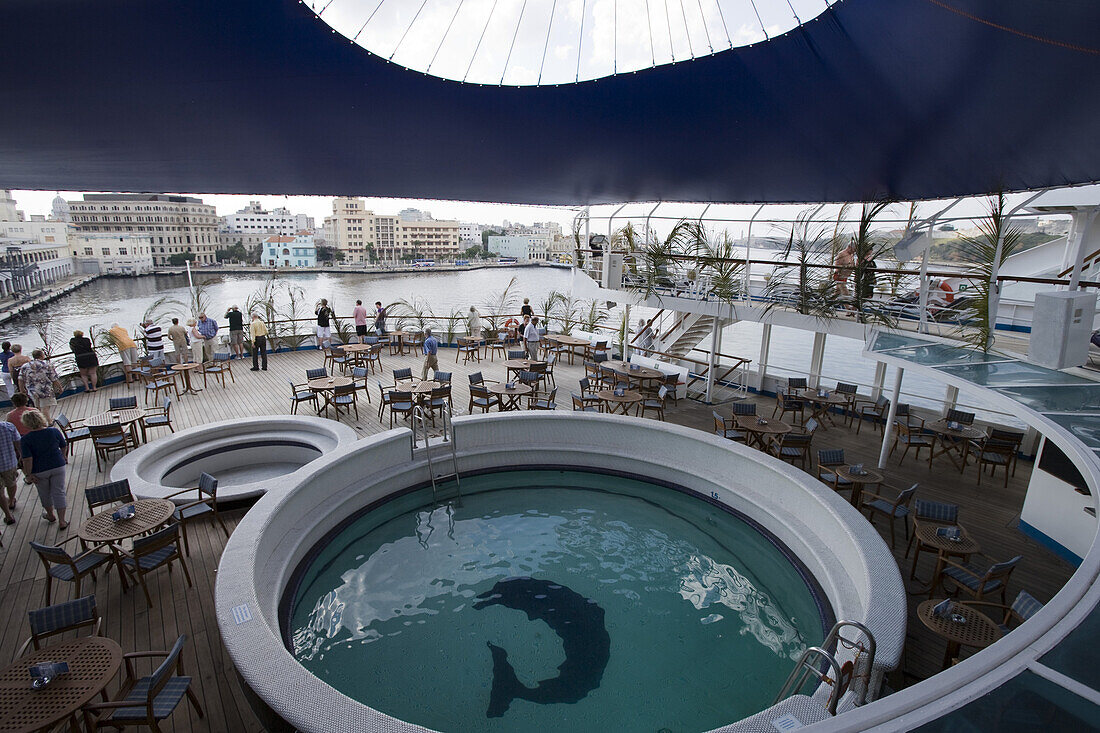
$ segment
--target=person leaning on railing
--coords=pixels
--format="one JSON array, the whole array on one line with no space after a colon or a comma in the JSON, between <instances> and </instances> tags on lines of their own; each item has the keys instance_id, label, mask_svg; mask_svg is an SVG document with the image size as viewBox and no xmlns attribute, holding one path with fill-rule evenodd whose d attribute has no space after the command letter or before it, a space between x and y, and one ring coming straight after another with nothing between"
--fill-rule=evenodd
<instances>
[{"instance_id":1,"label":"person leaning on railing","mask_svg":"<svg viewBox=\"0 0 1100 733\"><path fill-rule=\"evenodd\" d=\"M267 341L268 331L266 325L258 314L253 313L250 328L250 334L252 342L252 364L251 371L256 371L260 369L260 360L262 357L262 370L267 370Z\"/></svg>"}]
</instances>

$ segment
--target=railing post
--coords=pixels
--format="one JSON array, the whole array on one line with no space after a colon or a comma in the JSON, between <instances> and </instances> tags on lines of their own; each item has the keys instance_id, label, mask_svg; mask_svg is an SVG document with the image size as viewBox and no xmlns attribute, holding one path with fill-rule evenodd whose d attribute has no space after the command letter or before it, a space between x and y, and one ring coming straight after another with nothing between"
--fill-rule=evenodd
<instances>
[{"instance_id":1,"label":"railing post","mask_svg":"<svg viewBox=\"0 0 1100 733\"><path fill-rule=\"evenodd\" d=\"M877 465L879 469L884 469L887 461L889 444L894 432L894 425L904 372L904 368L898 367L896 370L896 376L887 417L883 432L883 440L881 446Z\"/></svg>"},{"instance_id":2,"label":"railing post","mask_svg":"<svg viewBox=\"0 0 1100 733\"><path fill-rule=\"evenodd\" d=\"M946 388L943 403L943 413L946 414L948 410L955 408L957 404L959 389L949 384Z\"/></svg>"},{"instance_id":3,"label":"railing post","mask_svg":"<svg viewBox=\"0 0 1100 733\"><path fill-rule=\"evenodd\" d=\"M750 282L752 234L752 229L754 221L763 208L765 204L760 204L749 221L746 237L745 260L745 265L743 275L743 286L746 302L751 302L750 286Z\"/></svg>"},{"instance_id":4,"label":"railing post","mask_svg":"<svg viewBox=\"0 0 1100 733\"><path fill-rule=\"evenodd\" d=\"M886 364L880 361L876 363L876 367L872 389L870 396L872 400L876 400L882 395L886 374Z\"/></svg>"},{"instance_id":5,"label":"railing post","mask_svg":"<svg viewBox=\"0 0 1100 733\"><path fill-rule=\"evenodd\" d=\"M719 348L719 344L721 333L720 318L714 317L712 323L707 375L705 402L709 405L712 401L712 393L716 368L716 354Z\"/></svg>"},{"instance_id":6,"label":"railing post","mask_svg":"<svg viewBox=\"0 0 1100 733\"><path fill-rule=\"evenodd\" d=\"M814 341L811 354L811 360L809 374L809 387L815 389L819 386L821 373L826 342L826 333L822 332L815 332L814 337Z\"/></svg>"},{"instance_id":7,"label":"railing post","mask_svg":"<svg viewBox=\"0 0 1100 733\"><path fill-rule=\"evenodd\" d=\"M922 259L920 268L919 291L919 333L928 333L927 312L929 293L929 287L928 270L930 251L930 245L922 254ZM932 235L932 229L930 224L928 235L931 239Z\"/></svg>"},{"instance_id":8,"label":"railing post","mask_svg":"<svg viewBox=\"0 0 1100 733\"><path fill-rule=\"evenodd\" d=\"M772 327L770 323L765 323L762 330L760 350L760 357L758 363L757 386L757 391L763 391L767 373L767 369L770 346L771 329Z\"/></svg>"}]
</instances>

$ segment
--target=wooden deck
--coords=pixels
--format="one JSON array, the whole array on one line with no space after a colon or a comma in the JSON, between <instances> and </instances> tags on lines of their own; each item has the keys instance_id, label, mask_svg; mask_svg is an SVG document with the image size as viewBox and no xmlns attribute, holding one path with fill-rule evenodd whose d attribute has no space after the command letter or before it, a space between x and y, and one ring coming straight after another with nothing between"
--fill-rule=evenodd
<instances>
[{"instance_id":1,"label":"wooden deck","mask_svg":"<svg viewBox=\"0 0 1100 733\"><path fill-rule=\"evenodd\" d=\"M122 593L117 574L99 578L94 590L104 622L103 634L117 640L125 651L167 649L181 632L189 636L183 659L207 714L202 720L184 703L178 708L166 731L258 731L263 729L248 706L221 641L214 615L213 593L217 563L226 539L215 525L199 523L192 532L189 563L196 587L188 589L180 572L150 575L155 606L148 610L141 592ZM961 504L961 519L987 553L998 560L1021 554L1025 556L1009 587L1009 601L1024 587L1044 602L1049 599L1073 572L1071 566L1015 529L1031 467L1023 461L1006 491L1000 476L975 488L976 470L971 466L962 476L945 461L937 462L933 471L910 456L901 468L893 458L886 473L893 487L921 483L918 496ZM64 533L38 517L41 512L34 487L20 484L16 525L2 527L4 547L0 552L0 585L5 601L0 611L0 660L11 660L28 633L26 611L44 605L45 573L27 540L54 543L74 533L75 527ZM289 379L302 383L305 369L322 365L317 350L271 355L269 372L250 372L248 362L233 362L234 380L225 389L212 381L200 395L173 399L173 420L177 429L235 417L289 413ZM894 686L908 684L938 671L945 647L913 617L915 606L927 595L911 595L909 635L903 673L894 677ZM76 523L88 517L83 490L108 479L108 471L99 472L88 441L78 443L68 471L70 514ZM880 437L867 423L857 437L854 427L833 427L818 433L813 448L845 448L850 461L876 462ZM504 378L500 361L466 365L456 363L454 349L440 349L440 367L453 370L455 414L465 414L469 399L467 374L480 369L488 379ZM92 394L81 394L63 399L58 409L74 420L105 411L109 397L136 394L143 401L142 388L116 384ZM683 400L668 410L669 421L711 432L713 425L710 406ZM559 409L569 409L570 397L583 373L579 358L576 365L562 364L556 370ZM343 418L363 436L389 429L377 420L377 385L371 391L372 404L360 403L359 420ZM380 379L391 384L390 370L409 366L419 375L423 357L384 355ZM760 413L770 416L775 400L753 395ZM894 552L908 577L904 542L900 537ZM231 530L247 510L239 509L224 514ZM68 583L55 590L55 601L73 597ZM926 554L919 566L926 580L934 561ZM888 528L880 521L879 531L889 540Z\"/></svg>"}]
</instances>

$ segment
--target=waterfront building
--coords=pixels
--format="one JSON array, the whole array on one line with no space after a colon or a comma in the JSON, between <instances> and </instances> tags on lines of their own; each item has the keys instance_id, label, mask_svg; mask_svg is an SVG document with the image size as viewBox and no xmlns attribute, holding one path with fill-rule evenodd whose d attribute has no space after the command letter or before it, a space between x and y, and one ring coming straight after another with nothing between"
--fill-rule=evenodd
<instances>
[{"instance_id":1,"label":"waterfront building","mask_svg":"<svg viewBox=\"0 0 1100 733\"><path fill-rule=\"evenodd\" d=\"M19 221L23 219L22 212L18 211L16 207L16 202L12 196L10 191L6 189L0 189L0 221Z\"/></svg>"},{"instance_id":2,"label":"waterfront building","mask_svg":"<svg viewBox=\"0 0 1100 733\"><path fill-rule=\"evenodd\" d=\"M0 254L3 258L0 274L0 295L11 295L17 292L32 290L73 274L74 266L68 250L71 226L62 221L47 220L42 215L33 215L30 220L25 220L24 213L16 208L16 202L8 190L0 190Z\"/></svg>"},{"instance_id":3,"label":"waterfront building","mask_svg":"<svg viewBox=\"0 0 1100 733\"><path fill-rule=\"evenodd\" d=\"M482 239L481 234L487 227L481 224L465 222L459 223L459 230L460 244L466 247L482 244Z\"/></svg>"},{"instance_id":4,"label":"waterfront building","mask_svg":"<svg viewBox=\"0 0 1100 733\"><path fill-rule=\"evenodd\" d=\"M274 267L316 267L316 250L312 233L307 231L303 231L294 236L273 235L266 238L264 242L264 251L262 257L262 263L267 266Z\"/></svg>"},{"instance_id":5,"label":"waterfront building","mask_svg":"<svg viewBox=\"0 0 1100 733\"><path fill-rule=\"evenodd\" d=\"M314 218L304 214L292 214L286 207L279 207L269 211L265 210L258 201L250 201L248 205L235 213L220 217L219 233L256 234L291 236L296 236L298 232L314 229Z\"/></svg>"},{"instance_id":6,"label":"waterfront building","mask_svg":"<svg viewBox=\"0 0 1100 733\"><path fill-rule=\"evenodd\" d=\"M151 235L144 234L99 233L88 232L72 236L70 245L74 269L77 274L99 274L134 275L150 273L154 270L153 251L153 240Z\"/></svg>"},{"instance_id":7,"label":"waterfront building","mask_svg":"<svg viewBox=\"0 0 1100 733\"><path fill-rule=\"evenodd\" d=\"M195 197L160 194L84 194L83 200L68 202L73 223L81 233L147 234L153 239L153 262L157 267L170 266L172 256L191 254L193 264L215 264L215 252L219 245L218 234L218 221L214 207Z\"/></svg>"},{"instance_id":8,"label":"waterfront building","mask_svg":"<svg viewBox=\"0 0 1100 733\"><path fill-rule=\"evenodd\" d=\"M526 234L522 235L488 236L488 248L490 253L506 257L514 257L520 262L547 261L550 242L548 237L541 235Z\"/></svg>"},{"instance_id":9,"label":"waterfront building","mask_svg":"<svg viewBox=\"0 0 1100 733\"><path fill-rule=\"evenodd\" d=\"M413 210L424 218L406 220L400 215L382 215L366 209L364 198L337 197L333 201L333 215L324 219L324 238L328 244L344 254L345 262L360 264L377 260L395 262L418 258L452 258L459 252L460 226L456 221L430 219L430 213Z\"/></svg>"},{"instance_id":10,"label":"waterfront building","mask_svg":"<svg viewBox=\"0 0 1100 733\"><path fill-rule=\"evenodd\" d=\"M55 221L72 222L71 213L68 202L58 194L52 201L51 214L50 218Z\"/></svg>"}]
</instances>

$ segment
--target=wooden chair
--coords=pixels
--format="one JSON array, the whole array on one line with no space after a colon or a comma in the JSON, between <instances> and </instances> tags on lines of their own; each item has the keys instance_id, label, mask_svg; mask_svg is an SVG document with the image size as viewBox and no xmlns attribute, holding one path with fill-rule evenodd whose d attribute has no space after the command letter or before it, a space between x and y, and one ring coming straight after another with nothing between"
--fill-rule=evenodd
<instances>
[{"instance_id":1,"label":"wooden chair","mask_svg":"<svg viewBox=\"0 0 1100 733\"><path fill-rule=\"evenodd\" d=\"M324 408L327 415L327 409L331 404L336 414L336 419L339 420L341 409L350 415L353 408L357 419L359 419L357 401L356 397L358 390L354 383L349 385L345 385L335 386L330 393L326 393L325 398L326 402Z\"/></svg>"},{"instance_id":2,"label":"wooden chair","mask_svg":"<svg viewBox=\"0 0 1100 733\"><path fill-rule=\"evenodd\" d=\"M663 386L669 390L669 394L674 404L678 405L679 397L679 391L680 377L678 373L670 373L664 375Z\"/></svg>"},{"instance_id":3,"label":"wooden chair","mask_svg":"<svg viewBox=\"0 0 1100 733\"><path fill-rule=\"evenodd\" d=\"M665 403L668 392L668 388L663 385L659 388L657 396L644 399L641 403L639 417L645 417L647 412L655 412L659 421L665 421Z\"/></svg>"},{"instance_id":4,"label":"wooden chair","mask_svg":"<svg viewBox=\"0 0 1100 733\"><path fill-rule=\"evenodd\" d=\"M724 418L716 411L711 411L715 426L714 433L720 437L739 442L747 443L747 434L736 426L736 421L732 418Z\"/></svg>"},{"instance_id":5,"label":"wooden chair","mask_svg":"<svg viewBox=\"0 0 1100 733\"><path fill-rule=\"evenodd\" d=\"M554 368L559 358L557 354L551 354L547 357L545 365L543 367L545 374L544 380L548 379L550 384L552 384L556 389L556 379L554 373Z\"/></svg>"},{"instance_id":6,"label":"wooden chair","mask_svg":"<svg viewBox=\"0 0 1100 733\"><path fill-rule=\"evenodd\" d=\"M595 390L592 385L590 380L587 376L579 380L579 385L581 392L579 396L587 411L594 411L586 409L593 406L597 412L602 411L602 400L595 394Z\"/></svg>"},{"instance_id":7,"label":"wooden chair","mask_svg":"<svg viewBox=\"0 0 1100 733\"><path fill-rule=\"evenodd\" d=\"M372 373L376 373L381 367L381 357L384 344L377 343L372 345L370 351L366 352L360 352L360 358L363 364L371 369Z\"/></svg>"},{"instance_id":8,"label":"wooden chair","mask_svg":"<svg viewBox=\"0 0 1100 733\"><path fill-rule=\"evenodd\" d=\"M507 347L505 334L502 333L497 335L497 340L489 344L488 352L490 356L490 360L494 361L496 352L501 353L503 359L505 358Z\"/></svg>"},{"instance_id":9,"label":"wooden chair","mask_svg":"<svg viewBox=\"0 0 1100 733\"><path fill-rule=\"evenodd\" d=\"M782 460L792 462L799 461L802 469L806 471L806 466L811 457L813 434L809 433L805 434L792 432L778 436L772 443L774 455Z\"/></svg>"},{"instance_id":10,"label":"wooden chair","mask_svg":"<svg viewBox=\"0 0 1100 733\"><path fill-rule=\"evenodd\" d=\"M143 442L148 442L148 430L160 427L168 427L170 431L174 433L174 429L171 421L171 410L172 402L170 398L164 397L161 407L148 409L145 414L141 419L140 424Z\"/></svg>"},{"instance_id":11,"label":"wooden chair","mask_svg":"<svg viewBox=\"0 0 1100 733\"><path fill-rule=\"evenodd\" d=\"M532 388L531 397L537 396L539 392L539 388L542 376L536 372L528 370L523 370L518 373L518 381L520 384L524 384Z\"/></svg>"},{"instance_id":12,"label":"wooden chair","mask_svg":"<svg viewBox=\"0 0 1100 733\"><path fill-rule=\"evenodd\" d=\"M470 403L468 409L468 413L472 415L475 408L481 409L483 413L488 413L493 406L499 407L500 403L499 396L489 392L487 387L482 384L471 384L470 389Z\"/></svg>"},{"instance_id":13,"label":"wooden chair","mask_svg":"<svg viewBox=\"0 0 1100 733\"><path fill-rule=\"evenodd\" d=\"M880 494L874 493L867 489L862 492L862 508L867 510L869 521L873 524L875 514L881 514L890 518L890 532L891 548L895 546L895 527L897 519L902 519L907 543L909 539L909 524L907 520L916 491L919 485L915 484L908 489L902 491L892 500Z\"/></svg>"},{"instance_id":14,"label":"wooden chair","mask_svg":"<svg viewBox=\"0 0 1100 733\"><path fill-rule=\"evenodd\" d=\"M184 489L169 495L165 499L171 499L195 492L194 498L176 506L173 517L180 527L186 555L189 556L188 525L202 517L212 514L214 519L220 526L228 540L230 533L228 528L219 515L217 501L218 480L210 474L204 472L200 474L197 487Z\"/></svg>"},{"instance_id":15,"label":"wooden chair","mask_svg":"<svg viewBox=\"0 0 1100 733\"><path fill-rule=\"evenodd\" d=\"M873 420L876 426L880 430L884 428L886 417L889 409L890 401L884 396L879 396L873 403L868 401L857 401L856 413L857 411L857 436L859 433L862 425L865 419L869 418Z\"/></svg>"},{"instance_id":16,"label":"wooden chair","mask_svg":"<svg viewBox=\"0 0 1100 733\"><path fill-rule=\"evenodd\" d=\"M204 374L204 379L208 376L214 376L216 381L220 380L221 385L226 388L225 378L227 374L233 383L235 383L231 367L231 354L227 352L218 352L213 355L213 359L203 363L202 370Z\"/></svg>"},{"instance_id":17,"label":"wooden chair","mask_svg":"<svg viewBox=\"0 0 1100 733\"><path fill-rule=\"evenodd\" d=\"M98 613L95 594L27 612L31 635L24 643L15 656L21 658L32 645L35 650L41 649L40 641L49 637L90 627L92 636L99 635L102 619Z\"/></svg>"},{"instance_id":18,"label":"wooden chair","mask_svg":"<svg viewBox=\"0 0 1100 733\"><path fill-rule=\"evenodd\" d=\"M537 397L534 393L528 398L527 408L534 410L556 410L556 406L555 399L558 387L554 387L545 397L541 398Z\"/></svg>"},{"instance_id":19,"label":"wooden chair","mask_svg":"<svg viewBox=\"0 0 1100 733\"><path fill-rule=\"evenodd\" d=\"M103 727L120 728L132 726L142 726L154 731L161 731L159 723L171 716L185 695L200 717L205 715L191 687L192 678L184 675L182 652L187 636L181 634L170 651L143 652L123 654L126 676L117 695L109 702L88 703L82 708L87 731L97 731ZM151 675L138 678L135 671L133 659L165 657Z\"/></svg>"},{"instance_id":20,"label":"wooden chair","mask_svg":"<svg viewBox=\"0 0 1100 733\"><path fill-rule=\"evenodd\" d=\"M64 413L59 413L54 417L54 422L61 431L66 441L68 455L74 455L74 442L91 438L91 434L88 427L84 426L82 421L72 422L66 417Z\"/></svg>"},{"instance_id":21,"label":"wooden chair","mask_svg":"<svg viewBox=\"0 0 1100 733\"><path fill-rule=\"evenodd\" d=\"M369 404L371 401L369 390L369 371L367 367L352 367L352 382L354 387L366 397Z\"/></svg>"},{"instance_id":22,"label":"wooden chair","mask_svg":"<svg viewBox=\"0 0 1100 733\"><path fill-rule=\"evenodd\" d=\"M109 398L109 410L114 411L128 409L137 409L137 398L134 396L127 396L123 397Z\"/></svg>"},{"instance_id":23,"label":"wooden chair","mask_svg":"<svg viewBox=\"0 0 1100 733\"><path fill-rule=\"evenodd\" d=\"M978 464L977 482L980 486L984 466L989 466L991 479L995 474L996 468L1001 467L1005 468L1004 484L1007 489L1010 469L1012 475L1015 475L1016 464L1020 447L1025 434L997 429L992 429L988 436L976 444L976 452Z\"/></svg>"},{"instance_id":24,"label":"wooden chair","mask_svg":"<svg viewBox=\"0 0 1100 733\"><path fill-rule=\"evenodd\" d=\"M776 408L773 411L773 419L779 412L781 420L789 412L798 414L798 422L805 422L805 410L806 404L804 400L779 392L777 396Z\"/></svg>"},{"instance_id":25,"label":"wooden chair","mask_svg":"<svg viewBox=\"0 0 1100 733\"><path fill-rule=\"evenodd\" d=\"M788 395L794 396L797 390L808 389L808 383L807 378L801 377L789 377L786 391Z\"/></svg>"},{"instance_id":26,"label":"wooden chair","mask_svg":"<svg viewBox=\"0 0 1100 733\"><path fill-rule=\"evenodd\" d=\"M950 558L946 558L938 580L952 580L956 588L949 594L953 597L960 591L964 591L976 601L981 601L988 594L1000 591L1001 603L1006 603L1007 584L1012 572L1022 558L1020 554L1009 560L990 564L982 567L972 562L960 563Z\"/></svg>"},{"instance_id":27,"label":"wooden chair","mask_svg":"<svg viewBox=\"0 0 1100 733\"><path fill-rule=\"evenodd\" d=\"M51 602L53 580L75 583L75 595L80 596L82 579L89 574L95 583L95 570L101 566L112 562L113 558L111 554L101 551L109 547L105 544L84 549L75 556L70 555L62 546L71 541L80 539L74 535L55 546L45 545L30 540L29 544L39 556L46 570L46 602L48 606Z\"/></svg>"},{"instance_id":28,"label":"wooden chair","mask_svg":"<svg viewBox=\"0 0 1100 733\"><path fill-rule=\"evenodd\" d=\"M475 372L468 375L468 380L471 387L476 385L479 386L483 386L487 383L495 383L496 380L485 380L480 370L479 372Z\"/></svg>"},{"instance_id":29,"label":"wooden chair","mask_svg":"<svg viewBox=\"0 0 1100 733\"><path fill-rule=\"evenodd\" d=\"M855 414L855 404L859 398L858 393L858 386L854 384L838 382L834 391L845 398L844 414L849 425Z\"/></svg>"},{"instance_id":30,"label":"wooden chair","mask_svg":"<svg viewBox=\"0 0 1100 733\"><path fill-rule=\"evenodd\" d=\"M318 394L308 388L308 384L295 384L292 379L287 378L287 383L291 386L292 392L291 402L292 408L292 414L296 414L298 405L303 402L311 402L314 406L315 410L319 409L318 402Z\"/></svg>"},{"instance_id":31,"label":"wooden chair","mask_svg":"<svg viewBox=\"0 0 1100 733\"><path fill-rule=\"evenodd\" d=\"M1003 618L998 624L1001 629L1002 633L1006 634L1028 620L1043 607L1042 603L1025 590L1021 590L1011 606L984 601L960 601L961 604L977 608L993 618L997 617L985 609L997 609Z\"/></svg>"},{"instance_id":32,"label":"wooden chair","mask_svg":"<svg viewBox=\"0 0 1100 733\"><path fill-rule=\"evenodd\" d=\"M456 352L456 365L462 357L463 363L467 363L471 361L481 362L481 353L480 342L465 338L459 342Z\"/></svg>"},{"instance_id":33,"label":"wooden chair","mask_svg":"<svg viewBox=\"0 0 1100 733\"><path fill-rule=\"evenodd\" d=\"M587 402L584 397L575 393L571 393L573 411L592 412L600 413L600 405L588 402Z\"/></svg>"},{"instance_id":34,"label":"wooden chair","mask_svg":"<svg viewBox=\"0 0 1100 733\"><path fill-rule=\"evenodd\" d=\"M393 428L394 417L398 414L402 415L405 419L409 419L414 411L415 403L412 392L406 391L391 390L388 394L388 406L390 409L390 427Z\"/></svg>"},{"instance_id":35,"label":"wooden chair","mask_svg":"<svg viewBox=\"0 0 1100 733\"><path fill-rule=\"evenodd\" d=\"M962 411L955 409L949 409L943 419L948 421L957 422L963 425L969 426L973 424L975 417L975 413L971 412Z\"/></svg>"},{"instance_id":36,"label":"wooden chair","mask_svg":"<svg viewBox=\"0 0 1100 733\"><path fill-rule=\"evenodd\" d=\"M101 461L106 462L109 458L111 453L118 452L124 453L136 447L129 432L124 431L120 423L111 423L103 426L90 425L88 426L95 451L97 463L97 470L102 470Z\"/></svg>"},{"instance_id":37,"label":"wooden chair","mask_svg":"<svg viewBox=\"0 0 1100 733\"><path fill-rule=\"evenodd\" d=\"M331 367L334 374L338 367L342 373L346 373L346 369L353 362L341 346L332 346L326 353L327 362Z\"/></svg>"},{"instance_id":38,"label":"wooden chair","mask_svg":"<svg viewBox=\"0 0 1100 733\"><path fill-rule=\"evenodd\" d=\"M316 379L327 378L329 374L327 369L323 367L319 368L311 368L306 370L306 380L308 381Z\"/></svg>"},{"instance_id":39,"label":"wooden chair","mask_svg":"<svg viewBox=\"0 0 1100 733\"><path fill-rule=\"evenodd\" d=\"M178 561L182 567L188 586L193 586L184 558L177 549L180 536L180 524L172 524L148 535L134 538L131 552L116 545L112 547L117 557L116 561L130 577L142 587L149 609L153 605L146 581L145 576L161 567L168 567L170 574L173 563Z\"/></svg>"},{"instance_id":40,"label":"wooden chair","mask_svg":"<svg viewBox=\"0 0 1100 733\"><path fill-rule=\"evenodd\" d=\"M818 451L818 478L838 492L852 489L853 485L851 481L840 476L837 472L838 468L847 464L844 449L826 449Z\"/></svg>"},{"instance_id":41,"label":"wooden chair","mask_svg":"<svg viewBox=\"0 0 1100 733\"><path fill-rule=\"evenodd\" d=\"M922 524L929 524L946 527L956 527L958 523L959 506L951 503L916 499L912 507L911 518L913 529L913 533L909 540L905 554L906 558L915 543L917 545L911 570L911 579L915 578L915 571L918 558L920 553L926 551L938 554L939 549L925 545L918 540L916 532Z\"/></svg>"},{"instance_id":42,"label":"wooden chair","mask_svg":"<svg viewBox=\"0 0 1100 733\"><path fill-rule=\"evenodd\" d=\"M154 404L161 392L164 392L166 397L172 390L175 390L178 398L178 384L176 380L176 376L177 372L171 371L167 372L152 372L141 375L144 383L145 391L145 404L149 403L150 394L153 396Z\"/></svg>"},{"instance_id":43,"label":"wooden chair","mask_svg":"<svg viewBox=\"0 0 1100 733\"><path fill-rule=\"evenodd\" d=\"M448 382L447 384L431 390L426 403L433 425L436 413L442 418L444 408L451 405L451 386Z\"/></svg>"},{"instance_id":44,"label":"wooden chair","mask_svg":"<svg viewBox=\"0 0 1100 733\"><path fill-rule=\"evenodd\" d=\"M750 402L734 402L732 405L732 412L734 416L757 416L757 407L756 403Z\"/></svg>"},{"instance_id":45,"label":"wooden chair","mask_svg":"<svg viewBox=\"0 0 1100 733\"><path fill-rule=\"evenodd\" d=\"M404 380L412 379L413 376L411 368L403 368L399 369L396 369L392 371L394 383Z\"/></svg>"},{"instance_id":46,"label":"wooden chair","mask_svg":"<svg viewBox=\"0 0 1100 733\"><path fill-rule=\"evenodd\" d=\"M599 364L588 361L584 361L583 366L585 373L585 378L592 384L597 386L602 384L602 373Z\"/></svg>"},{"instance_id":47,"label":"wooden chair","mask_svg":"<svg viewBox=\"0 0 1100 733\"><path fill-rule=\"evenodd\" d=\"M895 438L890 451L891 456L899 445L904 445L904 449L899 459L898 466L902 464L910 448L915 448L915 458L920 460L920 451L924 448L928 449L929 470L931 470L933 437L912 428L904 421L897 421L894 426Z\"/></svg>"},{"instance_id":48,"label":"wooden chair","mask_svg":"<svg viewBox=\"0 0 1100 733\"><path fill-rule=\"evenodd\" d=\"M111 505L118 503L123 504L133 503L135 500L127 478L98 485L85 489L86 502L90 518L94 515L99 507Z\"/></svg>"}]
</instances>

